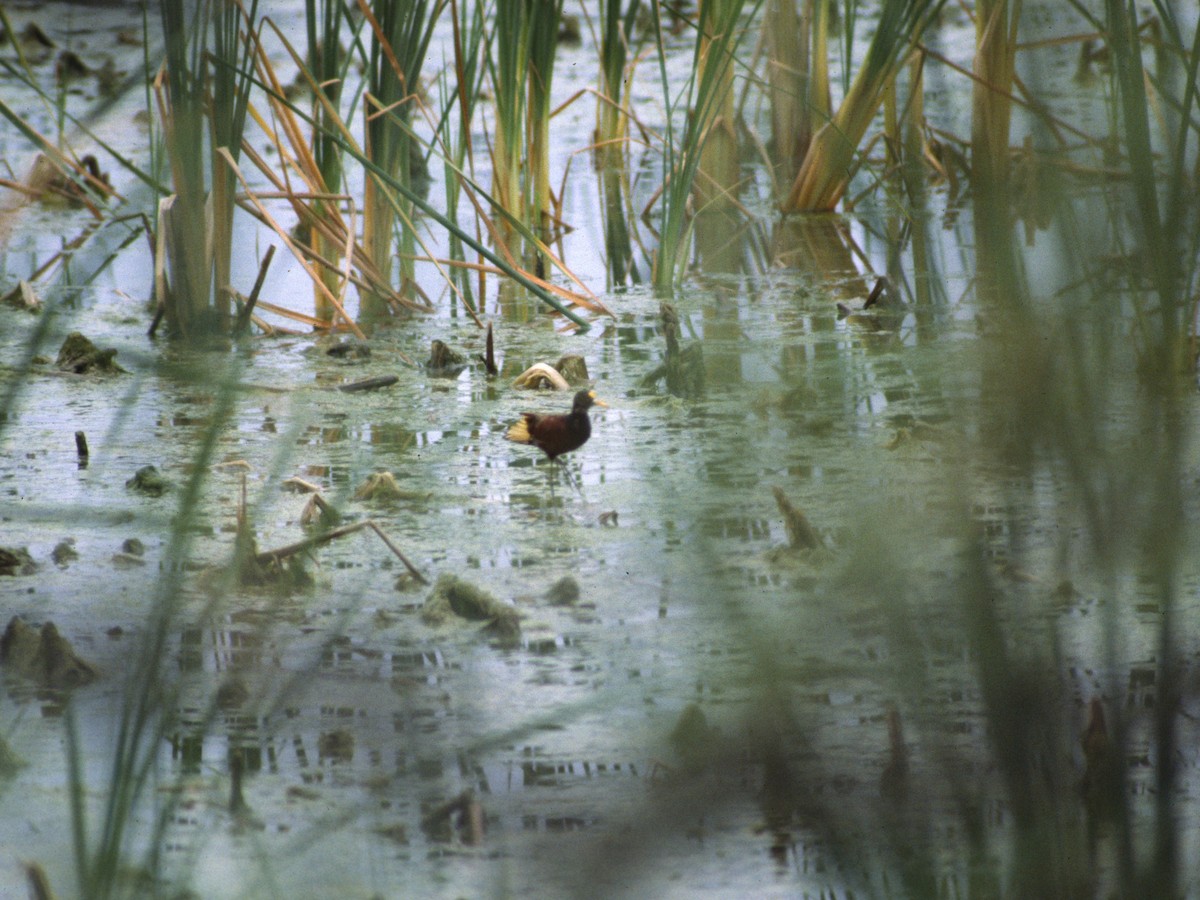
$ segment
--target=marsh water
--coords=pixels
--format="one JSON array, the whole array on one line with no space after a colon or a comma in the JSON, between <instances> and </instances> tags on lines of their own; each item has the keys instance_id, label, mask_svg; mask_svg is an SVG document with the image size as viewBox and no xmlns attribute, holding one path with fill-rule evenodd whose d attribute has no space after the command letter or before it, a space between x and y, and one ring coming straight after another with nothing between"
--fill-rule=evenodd
<instances>
[{"instance_id":1,"label":"marsh water","mask_svg":"<svg viewBox=\"0 0 1200 900\"><path fill-rule=\"evenodd\" d=\"M54 623L101 677L65 698L10 681L0 700L0 735L26 764L0 786L0 895L23 893L22 861L37 861L64 896L75 882L67 761L76 741L91 822L98 826L129 674L154 633L155 611L171 606L164 679L179 687L127 853L131 866L158 839L167 894L186 888L199 897L622 896L840 896L865 880L867 894L889 892L868 859L847 860L830 823L852 822L856 840L884 825L880 784L890 761L888 712L899 709L912 755L909 804L935 823L934 845L964 845L968 829L956 806L974 784L997 856L1007 850L1012 816L994 779L986 705L959 600L965 548L979 542L1004 605L1015 660L1051 660L1037 675L1067 700L1058 710L1067 770L1083 770L1077 739L1094 695L1131 709L1129 784L1134 797L1153 793L1149 728L1135 716L1151 706L1163 610L1153 585L1131 568L1097 569L1088 553L1088 514L1061 462L1021 469L987 452L994 425L982 361L988 336L974 300L969 206L915 218L939 246L932 304L897 301L876 315L844 315L835 301L861 305L878 273L898 271L887 203L815 225L767 218L752 226L700 228L696 270L673 297L683 346L701 352L703 381L673 395L653 374L667 354L661 298L639 285L603 291L604 263L586 255L595 180L582 158L570 183L582 225L565 254L612 310L581 333L509 297L491 299L500 376L483 370L483 333L447 300L433 316L398 319L371 330L368 354L328 352L348 338L284 334L193 350L146 338L150 262L142 242L131 242L86 286L57 288L41 317L5 310L0 337L4 397L0 431L0 546L28 548L37 572L0 579L2 617ZM505 642L477 622L431 625L420 614L429 592L374 532L362 529L302 555L307 584L246 586L229 576L241 510L260 552L304 540L307 495L285 489L292 476L317 486L347 524L373 520L429 583L449 573L516 607L521 637ZM521 411L565 412L570 395L514 389L519 371L570 352L583 357L598 396L590 442L557 465L503 437ZM116 350L127 375L79 376L55 371L51 359L71 330ZM28 209L6 248L5 271L15 274L66 229L63 212ZM1178 768L1180 845L1196 848L1194 714L1185 700ZM1111 433L1137 449L1139 395L1132 369L1114 372L1103 413ZM775 489L806 514L820 547L794 549ZM937 876L944 895L980 887L962 859L946 853ZM435 374L422 365L435 338L469 356L462 371ZM1069 269L1046 233L1030 252L1032 277ZM1195 559L1184 560L1178 616L1194 622L1198 598ZM312 292L295 268L281 264L267 290L277 299ZM390 471L403 491L391 500L356 499L360 484ZM126 482L152 464L171 486L160 498L135 493ZM249 230L239 278L252 279L263 238ZM397 378L378 390L345 393L337 388L380 374ZM1198 487L1195 453L1184 460L1183 490ZM102 244L80 254L81 271L110 255ZM1133 323L1114 320L1110 336L1127 341ZM591 112L572 119L584 147ZM86 462L76 452L78 430L91 447ZM236 777L245 805L230 803ZM802 787L804 803L779 802Z\"/></svg>"}]
</instances>

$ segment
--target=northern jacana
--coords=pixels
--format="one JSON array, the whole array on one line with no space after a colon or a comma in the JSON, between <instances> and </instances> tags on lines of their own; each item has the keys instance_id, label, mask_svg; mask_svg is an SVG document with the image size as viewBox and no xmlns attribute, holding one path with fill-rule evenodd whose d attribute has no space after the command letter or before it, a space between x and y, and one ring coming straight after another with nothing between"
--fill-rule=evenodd
<instances>
[{"instance_id":1,"label":"northern jacana","mask_svg":"<svg viewBox=\"0 0 1200 900\"><path fill-rule=\"evenodd\" d=\"M598 399L594 391L581 389L575 396L570 413L549 415L530 412L522 413L522 418L508 429L506 438L514 442L533 445L545 452L551 461L561 455L577 449L590 438L591 426L588 411L593 405L605 407L606 403Z\"/></svg>"}]
</instances>

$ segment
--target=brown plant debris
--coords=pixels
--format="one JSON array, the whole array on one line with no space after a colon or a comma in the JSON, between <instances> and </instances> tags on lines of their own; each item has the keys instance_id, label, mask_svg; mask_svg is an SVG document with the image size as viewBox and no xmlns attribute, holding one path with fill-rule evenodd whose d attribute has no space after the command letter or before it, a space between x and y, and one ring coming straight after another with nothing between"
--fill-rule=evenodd
<instances>
[{"instance_id":1,"label":"brown plant debris","mask_svg":"<svg viewBox=\"0 0 1200 900\"><path fill-rule=\"evenodd\" d=\"M321 733L318 738L318 753L320 758L345 763L352 761L355 748L355 740L353 732L346 729L337 729L335 730Z\"/></svg>"},{"instance_id":2,"label":"brown plant debris","mask_svg":"<svg viewBox=\"0 0 1200 900\"><path fill-rule=\"evenodd\" d=\"M85 685L95 680L99 674L95 668L77 655L69 641L60 634L53 622L47 622L39 627L30 626L17 616L13 616L0 639L0 661L11 672L35 682L40 688L63 689Z\"/></svg>"},{"instance_id":3,"label":"brown plant debris","mask_svg":"<svg viewBox=\"0 0 1200 900\"><path fill-rule=\"evenodd\" d=\"M526 389L545 389L559 391L565 391L570 390L570 384L560 372L548 363L540 362L534 364L524 371L514 381L514 387Z\"/></svg>"},{"instance_id":4,"label":"brown plant debris","mask_svg":"<svg viewBox=\"0 0 1200 900\"><path fill-rule=\"evenodd\" d=\"M58 46L37 23L30 21L19 35L19 42L23 50L28 54L36 54L38 50L47 51Z\"/></svg>"},{"instance_id":5,"label":"brown plant debris","mask_svg":"<svg viewBox=\"0 0 1200 900\"><path fill-rule=\"evenodd\" d=\"M402 488L393 473L385 471L371 474L357 489L354 495L355 500L386 502L403 501L417 501L429 499L429 492L425 491Z\"/></svg>"},{"instance_id":6,"label":"brown plant debris","mask_svg":"<svg viewBox=\"0 0 1200 900\"><path fill-rule=\"evenodd\" d=\"M276 567L289 558L327 542L364 529L371 529L404 565L412 576L422 584L428 584L427 580L396 546L378 524L370 519L328 531L289 545L271 550L254 553L250 558L256 567Z\"/></svg>"},{"instance_id":7,"label":"brown plant debris","mask_svg":"<svg viewBox=\"0 0 1200 900\"><path fill-rule=\"evenodd\" d=\"M42 306L41 301L32 285L27 280L21 280L11 289L0 296L0 303L17 309L36 314L41 311Z\"/></svg>"},{"instance_id":8,"label":"brown plant debris","mask_svg":"<svg viewBox=\"0 0 1200 900\"><path fill-rule=\"evenodd\" d=\"M302 526L309 527L318 525L331 526L340 521L341 517L337 510L324 499L320 493L312 493L301 512L300 521Z\"/></svg>"},{"instance_id":9,"label":"brown plant debris","mask_svg":"<svg viewBox=\"0 0 1200 900\"><path fill-rule=\"evenodd\" d=\"M869 309L885 301L889 295L885 292L889 290L889 285L888 280L884 277L878 277L864 304L864 309Z\"/></svg>"},{"instance_id":10,"label":"brown plant debris","mask_svg":"<svg viewBox=\"0 0 1200 900\"><path fill-rule=\"evenodd\" d=\"M406 826L401 823L394 823L392 824L379 826L373 829L374 833L393 843L406 847L409 843Z\"/></svg>"},{"instance_id":11,"label":"brown plant debris","mask_svg":"<svg viewBox=\"0 0 1200 900\"><path fill-rule=\"evenodd\" d=\"M369 343L352 336L339 335L326 341L328 345L324 351L330 357L347 360L359 360L370 359L372 352Z\"/></svg>"},{"instance_id":12,"label":"brown plant debris","mask_svg":"<svg viewBox=\"0 0 1200 900\"><path fill-rule=\"evenodd\" d=\"M784 518L785 526L789 540L789 544L792 549L815 549L822 546L821 539L809 522L804 513L790 502L780 487L776 486L772 490L778 507Z\"/></svg>"},{"instance_id":13,"label":"brown plant debris","mask_svg":"<svg viewBox=\"0 0 1200 900\"><path fill-rule=\"evenodd\" d=\"M53 549L51 556L52 560L57 566L65 568L69 563L77 559L79 555L75 547L75 538L69 537L59 542Z\"/></svg>"},{"instance_id":14,"label":"brown plant debris","mask_svg":"<svg viewBox=\"0 0 1200 900\"><path fill-rule=\"evenodd\" d=\"M71 207L92 206L89 200L89 190L100 194L112 194L108 174L101 171L95 157L88 153L76 163L60 155L53 158L44 154L39 154L23 184L18 188L24 193L43 202L54 203L65 203Z\"/></svg>"}]
</instances>

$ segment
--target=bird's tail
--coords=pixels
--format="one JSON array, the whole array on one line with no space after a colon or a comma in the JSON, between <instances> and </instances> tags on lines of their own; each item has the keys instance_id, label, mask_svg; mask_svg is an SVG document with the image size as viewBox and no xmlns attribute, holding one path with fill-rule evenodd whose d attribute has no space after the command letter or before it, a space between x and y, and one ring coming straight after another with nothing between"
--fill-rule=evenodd
<instances>
[{"instance_id":1,"label":"bird's tail","mask_svg":"<svg viewBox=\"0 0 1200 900\"><path fill-rule=\"evenodd\" d=\"M529 424L528 417L524 416L509 428L506 434L507 439L518 443L529 444L533 440L529 428Z\"/></svg>"}]
</instances>

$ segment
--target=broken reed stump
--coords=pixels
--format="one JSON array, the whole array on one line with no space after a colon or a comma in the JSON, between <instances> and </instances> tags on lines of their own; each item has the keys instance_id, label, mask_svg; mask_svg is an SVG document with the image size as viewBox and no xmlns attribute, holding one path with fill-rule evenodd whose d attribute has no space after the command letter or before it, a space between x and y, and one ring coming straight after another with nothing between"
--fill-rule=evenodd
<instances>
[{"instance_id":1,"label":"broken reed stump","mask_svg":"<svg viewBox=\"0 0 1200 900\"><path fill-rule=\"evenodd\" d=\"M51 888L49 880L43 868L36 862L25 862L24 866L28 890L28 896L33 900L55 900L56 896Z\"/></svg>"},{"instance_id":2,"label":"broken reed stump","mask_svg":"<svg viewBox=\"0 0 1200 900\"><path fill-rule=\"evenodd\" d=\"M908 793L909 769L909 756L903 733L903 728L899 713L895 708L889 708L886 717L889 745L888 760L880 776L880 790L882 797L895 801L903 800Z\"/></svg>"},{"instance_id":3,"label":"broken reed stump","mask_svg":"<svg viewBox=\"0 0 1200 900\"><path fill-rule=\"evenodd\" d=\"M495 358L493 328L492 322L488 322L486 336L485 353L480 359L484 364L487 375L493 377L497 376L499 373Z\"/></svg>"},{"instance_id":4,"label":"broken reed stump","mask_svg":"<svg viewBox=\"0 0 1200 900\"><path fill-rule=\"evenodd\" d=\"M276 248L273 244L268 246L260 265L256 280L249 296L244 304L240 304L235 321L233 332L235 336L248 334L253 312L275 252Z\"/></svg>"},{"instance_id":5,"label":"broken reed stump","mask_svg":"<svg viewBox=\"0 0 1200 900\"><path fill-rule=\"evenodd\" d=\"M695 342L685 348L680 344L680 329L677 309L672 305L663 301L660 305L660 313L667 352L662 363L640 380L641 387L652 387L660 381L665 381L666 389L671 395L685 399L698 397L704 394L706 373L702 344Z\"/></svg>"},{"instance_id":6,"label":"broken reed stump","mask_svg":"<svg viewBox=\"0 0 1200 900\"><path fill-rule=\"evenodd\" d=\"M792 505L780 487L776 486L772 490L778 507L783 515L791 549L816 549L822 545L820 538L801 510Z\"/></svg>"},{"instance_id":7,"label":"broken reed stump","mask_svg":"<svg viewBox=\"0 0 1200 900\"><path fill-rule=\"evenodd\" d=\"M452 799L435 807L424 815L421 821L421 829L436 840L448 840L456 827L464 844L470 846L477 846L483 842L485 817L482 806L472 789L468 789Z\"/></svg>"}]
</instances>

